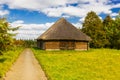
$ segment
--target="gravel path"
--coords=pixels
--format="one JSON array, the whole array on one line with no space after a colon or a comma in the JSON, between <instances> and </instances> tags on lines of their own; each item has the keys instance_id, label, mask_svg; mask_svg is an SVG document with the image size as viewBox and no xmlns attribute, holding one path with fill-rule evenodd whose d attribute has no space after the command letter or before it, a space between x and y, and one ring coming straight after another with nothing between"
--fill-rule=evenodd
<instances>
[{"instance_id":1,"label":"gravel path","mask_svg":"<svg viewBox=\"0 0 120 80\"><path fill-rule=\"evenodd\" d=\"M29 49L25 49L21 54L18 59L14 64L11 69L6 75L5 80L47 80L47 79L42 69L35 58L31 50Z\"/></svg>"}]
</instances>

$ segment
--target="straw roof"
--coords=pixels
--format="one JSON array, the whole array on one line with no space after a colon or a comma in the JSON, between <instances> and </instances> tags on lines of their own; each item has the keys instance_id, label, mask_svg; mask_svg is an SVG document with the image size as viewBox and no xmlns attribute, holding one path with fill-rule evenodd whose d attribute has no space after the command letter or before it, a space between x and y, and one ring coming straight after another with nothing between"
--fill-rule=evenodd
<instances>
[{"instance_id":1,"label":"straw roof","mask_svg":"<svg viewBox=\"0 0 120 80\"><path fill-rule=\"evenodd\" d=\"M65 20L64 18L60 18L56 23L52 25L49 29L36 39L41 40L77 40L86 41L90 41L91 39L91 38L79 30L70 23Z\"/></svg>"}]
</instances>

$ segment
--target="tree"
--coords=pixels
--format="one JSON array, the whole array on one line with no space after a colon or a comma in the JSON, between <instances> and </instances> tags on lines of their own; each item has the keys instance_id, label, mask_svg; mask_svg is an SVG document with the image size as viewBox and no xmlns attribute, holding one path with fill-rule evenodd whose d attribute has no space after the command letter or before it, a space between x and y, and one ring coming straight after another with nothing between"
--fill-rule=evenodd
<instances>
[{"instance_id":1,"label":"tree","mask_svg":"<svg viewBox=\"0 0 120 80\"><path fill-rule=\"evenodd\" d=\"M116 20L112 20L112 19L109 15L107 16L106 17L103 22L104 30L106 34L107 39L109 42L109 44L107 44L107 47L113 48L120 49L120 45L119 47L120 43L120 12L119 15L114 19Z\"/></svg>"},{"instance_id":2,"label":"tree","mask_svg":"<svg viewBox=\"0 0 120 80\"><path fill-rule=\"evenodd\" d=\"M2 51L6 51L6 50L10 49L13 43L13 37L15 35L8 32L12 30L13 31L18 29L18 27L14 28L11 28L9 23L7 22L5 18L1 18L0 21L0 54L2 54Z\"/></svg>"},{"instance_id":3,"label":"tree","mask_svg":"<svg viewBox=\"0 0 120 80\"><path fill-rule=\"evenodd\" d=\"M120 12L119 12L115 19L115 25L120 31Z\"/></svg>"},{"instance_id":4,"label":"tree","mask_svg":"<svg viewBox=\"0 0 120 80\"><path fill-rule=\"evenodd\" d=\"M105 32L106 38L107 43L106 43L105 47L112 47L112 37L114 30L113 32L114 28L114 20L109 16L111 15L107 15L103 21L103 27Z\"/></svg>"},{"instance_id":5,"label":"tree","mask_svg":"<svg viewBox=\"0 0 120 80\"><path fill-rule=\"evenodd\" d=\"M106 26L111 26L112 22L113 24L113 19L109 16L111 15L107 15L103 21L103 25Z\"/></svg>"},{"instance_id":6,"label":"tree","mask_svg":"<svg viewBox=\"0 0 120 80\"><path fill-rule=\"evenodd\" d=\"M92 38L92 41L90 43L90 47L99 48L104 47L107 42L106 43L106 38L105 33L103 29L103 25L101 19L97 16L95 12L91 11L92 12L88 12L87 16L85 18L85 22L84 20L82 31Z\"/></svg>"},{"instance_id":7,"label":"tree","mask_svg":"<svg viewBox=\"0 0 120 80\"><path fill-rule=\"evenodd\" d=\"M116 16L114 25L115 29L113 37L113 44L114 48L120 49L120 11L119 14Z\"/></svg>"}]
</instances>

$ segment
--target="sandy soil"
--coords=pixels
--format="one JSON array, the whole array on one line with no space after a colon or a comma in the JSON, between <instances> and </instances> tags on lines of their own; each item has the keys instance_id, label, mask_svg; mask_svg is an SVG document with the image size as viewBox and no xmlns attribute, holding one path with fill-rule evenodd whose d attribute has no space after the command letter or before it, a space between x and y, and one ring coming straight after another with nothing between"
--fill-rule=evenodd
<instances>
[{"instance_id":1,"label":"sandy soil","mask_svg":"<svg viewBox=\"0 0 120 80\"><path fill-rule=\"evenodd\" d=\"M3 79L8 80L47 80L47 79L40 65L39 65L32 52L30 49L25 49L21 54L10 70L6 75L7 76Z\"/></svg>"}]
</instances>

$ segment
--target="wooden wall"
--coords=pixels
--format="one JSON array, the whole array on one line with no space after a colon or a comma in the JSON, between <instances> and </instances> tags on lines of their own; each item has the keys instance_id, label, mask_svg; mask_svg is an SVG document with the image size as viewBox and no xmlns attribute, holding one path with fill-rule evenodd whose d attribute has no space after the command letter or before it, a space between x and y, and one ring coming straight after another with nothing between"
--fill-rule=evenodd
<instances>
[{"instance_id":1,"label":"wooden wall","mask_svg":"<svg viewBox=\"0 0 120 80\"><path fill-rule=\"evenodd\" d=\"M59 42L57 41L49 41L51 42L47 41L49 42L45 42L45 49L48 50L59 50Z\"/></svg>"},{"instance_id":2,"label":"wooden wall","mask_svg":"<svg viewBox=\"0 0 120 80\"><path fill-rule=\"evenodd\" d=\"M88 50L88 42L75 42L76 48L75 46L75 50Z\"/></svg>"},{"instance_id":3,"label":"wooden wall","mask_svg":"<svg viewBox=\"0 0 120 80\"><path fill-rule=\"evenodd\" d=\"M60 41L60 49L63 50L74 50L75 48L75 41Z\"/></svg>"},{"instance_id":4,"label":"wooden wall","mask_svg":"<svg viewBox=\"0 0 120 80\"><path fill-rule=\"evenodd\" d=\"M73 50L75 49L75 50L88 50L89 48L88 42L72 41L72 42L71 41L67 41L67 43L69 43L69 45L66 46L63 46L63 45L61 46L61 42L60 41L39 41L37 42L38 48L40 48L40 49L45 49L45 50L72 50L73 49ZM63 46L64 49L61 48ZM73 45L73 43L75 44ZM71 45L70 45L71 44Z\"/></svg>"}]
</instances>

